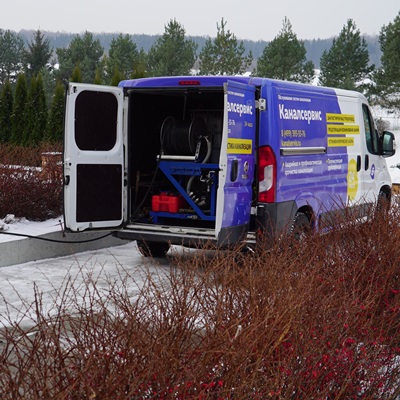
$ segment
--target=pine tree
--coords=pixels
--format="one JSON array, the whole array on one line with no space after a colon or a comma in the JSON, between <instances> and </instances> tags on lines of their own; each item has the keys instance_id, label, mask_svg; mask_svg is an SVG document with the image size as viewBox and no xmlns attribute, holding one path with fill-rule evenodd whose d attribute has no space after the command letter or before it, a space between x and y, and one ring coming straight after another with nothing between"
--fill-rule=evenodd
<instances>
[{"instance_id":1,"label":"pine tree","mask_svg":"<svg viewBox=\"0 0 400 400\"><path fill-rule=\"evenodd\" d=\"M47 67L52 54L52 50L50 47L50 40L45 38L45 34L38 30L33 32L33 38L32 42L28 45L28 49L26 52L26 58L27 70L29 71L29 75L38 75L41 70Z\"/></svg>"},{"instance_id":2,"label":"pine tree","mask_svg":"<svg viewBox=\"0 0 400 400\"><path fill-rule=\"evenodd\" d=\"M311 83L314 77L314 65L311 61L307 61L306 54L307 53L303 41L299 41L296 34L292 31L292 26L289 20L285 17L283 23L283 27L279 34L266 46L258 60L256 69L253 73L254 75L290 81L294 81L306 83Z\"/></svg>"},{"instance_id":3,"label":"pine tree","mask_svg":"<svg viewBox=\"0 0 400 400\"><path fill-rule=\"evenodd\" d=\"M142 49L139 52L138 62L136 64L132 73L129 78L132 79L142 78L147 76L146 66L147 62L147 52L146 54L142 47Z\"/></svg>"},{"instance_id":4,"label":"pine tree","mask_svg":"<svg viewBox=\"0 0 400 400\"><path fill-rule=\"evenodd\" d=\"M9 30L4 31L0 29L0 89L7 79L12 83L15 81L19 73L23 72L24 62L24 43L21 36Z\"/></svg>"},{"instance_id":5,"label":"pine tree","mask_svg":"<svg viewBox=\"0 0 400 400\"><path fill-rule=\"evenodd\" d=\"M376 87L373 93L377 96L377 101L382 105L391 109L400 108L400 23L400 11L393 21L386 26L383 26L380 32L379 39L382 53L381 60L382 67L375 72L374 79L376 83Z\"/></svg>"},{"instance_id":6,"label":"pine tree","mask_svg":"<svg viewBox=\"0 0 400 400\"><path fill-rule=\"evenodd\" d=\"M362 37L353 20L349 19L341 31L338 37L333 39L333 43L329 50L323 52L320 63L321 71L319 81L321 85L346 89L363 91L365 89L364 80L368 78L373 70L374 66L369 66L369 55L366 40Z\"/></svg>"},{"instance_id":7,"label":"pine tree","mask_svg":"<svg viewBox=\"0 0 400 400\"><path fill-rule=\"evenodd\" d=\"M46 98L46 103L48 108L50 108L54 94L55 89L57 81L56 77L56 73L52 67L44 67L39 71L42 76Z\"/></svg>"},{"instance_id":8,"label":"pine tree","mask_svg":"<svg viewBox=\"0 0 400 400\"><path fill-rule=\"evenodd\" d=\"M81 82L89 83L93 83L96 73L96 69L101 67L101 57L103 56L104 50L98 39L94 39L92 33L86 31L82 36L76 35L72 40L67 48L58 48L56 51L58 57L59 63L58 78L61 80L66 80L70 78L74 69L78 64L82 75Z\"/></svg>"},{"instance_id":9,"label":"pine tree","mask_svg":"<svg viewBox=\"0 0 400 400\"><path fill-rule=\"evenodd\" d=\"M116 68L118 68L119 73L121 80L129 78L134 72L135 68L139 61L139 53L136 44L134 43L129 35L125 35L119 34L117 38L113 38L111 42L110 47L107 58L105 63L107 72L110 77L112 77Z\"/></svg>"},{"instance_id":10,"label":"pine tree","mask_svg":"<svg viewBox=\"0 0 400 400\"><path fill-rule=\"evenodd\" d=\"M147 72L149 76L162 76L185 75L189 75L196 59L196 52L197 46L193 40L185 39L185 29L175 20L171 20L165 28L165 32L154 44L148 52L147 63Z\"/></svg>"},{"instance_id":11,"label":"pine tree","mask_svg":"<svg viewBox=\"0 0 400 400\"><path fill-rule=\"evenodd\" d=\"M12 118L12 129L11 142L15 144L21 145L23 142L24 132L26 125L26 121L25 119L26 113L28 92L26 79L25 74L20 74L17 80L15 91L15 97Z\"/></svg>"},{"instance_id":12,"label":"pine tree","mask_svg":"<svg viewBox=\"0 0 400 400\"><path fill-rule=\"evenodd\" d=\"M12 123L13 101L13 95L11 85L9 80L6 80L3 87L0 97L0 142L6 143L10 142L10 140L12 133Z\"/></svg>"},{"instance_id":13,"label":"pine tree","mask_svg":"<svg viewBox=\"0 0 400 400\"><path fill-rule=\"evenodd\" d=\"M220 26L217 22L217 35L215 39L208 38L199 55L199 65L200 63L199 73L203 75L238 75L243 74L247 71L253 60L252 52L250 51L246 57L245 53L245 49L243 41L238 42L236 36L228 30L225 31L226 23L222 17L221 24Z\"/></svg>"},{"instance_id":14,"label":"pine tree","mask_svg":"<svg viewBox=\"0 0 400 400\"><path fill-rule=\"evenodd\" d=\"M50 142L56 142L61 143L63 139L64 110L65 98L65 93L63 84L59 80L56 85L55 92L51 106L49 117L48 127L47 132L45 139Z\"/></svg>"}]
</instances>

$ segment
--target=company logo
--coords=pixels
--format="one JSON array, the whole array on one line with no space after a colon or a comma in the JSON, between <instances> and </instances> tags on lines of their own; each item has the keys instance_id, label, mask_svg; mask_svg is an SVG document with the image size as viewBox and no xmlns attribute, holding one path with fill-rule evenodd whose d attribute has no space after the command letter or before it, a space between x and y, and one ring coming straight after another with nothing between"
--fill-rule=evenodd
<instances>
[{"instance_id":1,"label":"company logo","mask_svg":"<svg viewBox=\"0 0 400 400\"><path fill-rule=\"evenodd\" d=\"M375 166L376 165L372 164L370 174L371 179L374 179L375 177Z\"/></svg>"},{"instance_id":2,"label":"company logo","mask_svg":"<svg viewBox=\"0 0 400 400\"><path fill-rule=\"evenodd\" d=\"M239 114L241 116L243 115L241 114L253 115L253 106L251 105L247 105L239 103L232 102L228 102L227 104L227 108L228 112L231 112Z\"/></svg>"},{"instance_id":3,"label":"company logo","mask_svg":"<svg viewBox=\"0 0 400 400\"><path fill-rule=\"evenodd\" d=\"M307 121L308 125L312 121L322 121L322 111L315 110L293 109L285 108L285 104L279 104L279 115L280 119L289 120L300 120Z\"/></svg>"}]
</instances>

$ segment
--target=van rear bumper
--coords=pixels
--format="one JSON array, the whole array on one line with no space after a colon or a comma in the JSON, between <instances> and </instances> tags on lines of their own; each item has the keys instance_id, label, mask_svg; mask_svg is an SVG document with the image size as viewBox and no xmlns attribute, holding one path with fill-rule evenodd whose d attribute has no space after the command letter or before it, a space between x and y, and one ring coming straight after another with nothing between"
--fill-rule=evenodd
<instances>
[{"instance_id":1,"label":"van rear bumper","mask_svg":"<svg viewBox=\"0 0 400 400\"><path fill-rule=\"evenodd\" d=\"M172 244L182 245L191 247L195 247L203 244L216 242L214 229L200 229L175 226L134 223L135 224L129 224L120 230L113 232L113 235L121 239L132 240L142 240L152 242L168 242Z\"/></svg>"},{"instance_id":2,"label":"van rear bumper","mask_svg":"<svg viewBox=\"0 0 400 400\"><path fill-rule=\"evenodd\" d=\"M256 230L258 233L270 238L274 237L283 233L286 233L290 228L297 211L297 206L295 201L286 201L288 202L272 203L259 203L257 208L256 225Z\"/></svg>"},{"instance_id":3,"label":"van rear bumper","mask_svg":"<svg viewBox=\"0 0 400 400\"><path fill-rule=\"evenodd\" d=\"M123 229L114 232L113 235L121 239L130 240L141 240L153 242L169 242L173 244L195 247L209 243L217 244L218 240L215 236L215 230L202 228L162 225L157 225L138 223L127 224ZM267 237L273 237L285 232L291 225L298 207L294 201L277 203L259 203L257 209L256 224L247 235L247 237L239 238L235 236L235 239L239 241L245 240L250 244L256 240L254 233L265 235ZM239 227L241 231L245 232L245 227Z\"/></svg>"}]
</instances>

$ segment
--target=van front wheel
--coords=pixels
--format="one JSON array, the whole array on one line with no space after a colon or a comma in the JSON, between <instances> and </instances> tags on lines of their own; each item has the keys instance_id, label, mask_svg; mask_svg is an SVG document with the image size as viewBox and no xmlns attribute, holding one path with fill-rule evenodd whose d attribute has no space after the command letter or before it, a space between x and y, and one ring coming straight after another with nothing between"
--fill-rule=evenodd
<instances>
[{"instance_id":1,"label":"van front wheel","mask_svg":"<svg viewBox=\"0 0 400 400\"><path fill-rule=\"evenodd\" d=\"M390 208L390 195L386 192L382 190L379 193L376 205L375 215L382 218L386 217L388 215Z\"/></svg>"},{"instance_id":2,"label":"van front wheel","mask_svg":"<svg viewBox=\"0 0 400 400\"><path fill-rule=\"evenodd\" d=\"M154 258L164 257L167 253L170 247L170 244L166 242L153 242L149 241L137 240L137 246L140 253L145 257L156 257Z\"/></svg>"}]
</instances>

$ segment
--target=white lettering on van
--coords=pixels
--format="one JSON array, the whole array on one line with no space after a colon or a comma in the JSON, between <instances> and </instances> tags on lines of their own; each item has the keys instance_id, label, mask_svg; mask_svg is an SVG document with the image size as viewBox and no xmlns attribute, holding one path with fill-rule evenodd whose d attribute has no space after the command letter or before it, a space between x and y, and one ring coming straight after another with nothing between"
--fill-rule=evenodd
<instances>
[{"instance_id":1,"label":"white lettering on van","mask_svg":"<svg viewBox=\"0 0 400 400\"><path fill-rule=\"evenodd\" d=\"M244 97L244 93L238 92L228 91L228 95L234 95L232 96L242 97L242 98Z\"/></svg>"},{"instance_id":2,"label":"white lettering on van","mask_svg":"<svg viewBox=\"0 0 400 400\"><path fill-rule=\"evenodd\" d=\"M343 159L327 159L326 162L328 165L328 171L338 171L342 169L343 161Z\"/></svg>"},{"instance_id":3,"label":"white lettering on van","mask_svg":"<svg viewBox=\"0 0 400 400\"><path fill-rule=\"evenodd\" d=\"M308 125L312 121L322 121L322 115L321 117L322 112L317 110L292 109L285 108L285 104L279 104L279 113L280 119L289 120L300 120L307 121Z\"/></svg>"},{"instance_id":4,"label":"white lettering on van","mask_svg":"<svg viewBox=\"0 0 400 400\"><path fill-rule=\"evenodd\" d=\"M241 114L253 115L253 106L251 105L247 105L239 103L229 102L228 101L227 106L228 112L231 112L239 114L241 116L243 115Z\"/></svg>"}]
</instances>

